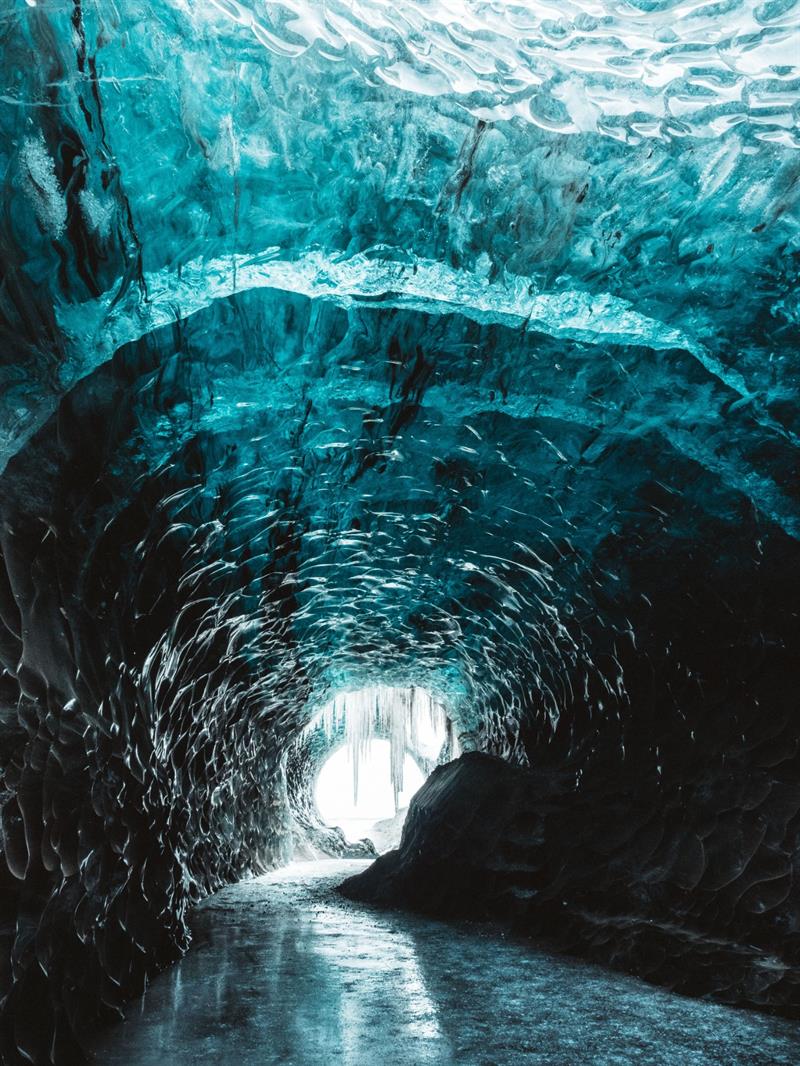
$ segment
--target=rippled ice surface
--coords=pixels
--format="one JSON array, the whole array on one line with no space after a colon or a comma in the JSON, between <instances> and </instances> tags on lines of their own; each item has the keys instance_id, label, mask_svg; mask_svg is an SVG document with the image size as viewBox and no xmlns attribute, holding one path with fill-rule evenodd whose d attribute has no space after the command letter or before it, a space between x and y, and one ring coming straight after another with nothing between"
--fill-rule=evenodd
<instances>
[{"instance_id":1,"label":"rippled ice surface","mask_svg":"<svg viewBox=\"0 0 800 1066\"><path fill-rule=\"evenodd\" d=\"M228 20L249 31L263 46L280 55L300 56L311 47L323 55L362 63L372 79L425 95L452 94L466 98L473 113L484 119L520 117L557 132L600 131L625 139L692 132L719 133L746 120L761 128L763 137L798 146L791 110L796 103L798 9L793 0L712 4L699 0L561 0L500 3L481 0L334 0L323 5L312 0L211 0L205 18ZM197 6L179 0L190 18Z\"/></svg>"},{"instance_id":2,"label":"rippled ice surface","mask_svg":"<svg viewBox=\"0 0 800 1066\"><path fill-rule=\"evenodd\" d=\"M200 907L194 919L195 944L179 966L157 978L123 1025L107 1032L97 1045L99 1066L148 1066L164 1060L179 1066L201 1062L311 1066L369 1066L390 1060L395 1066L466 1064L470 1066L577 1066L627 1066L633 1062L653 1066L792 1066L800 1056L800 1035L790 1022L682 998L587 964L550 955L525 942L480 925L450 925L407 914L381 912L347 902L334 893L334 885L367 864L362 861L299 864L225 889Z\"/></svg>"}]
</instances>

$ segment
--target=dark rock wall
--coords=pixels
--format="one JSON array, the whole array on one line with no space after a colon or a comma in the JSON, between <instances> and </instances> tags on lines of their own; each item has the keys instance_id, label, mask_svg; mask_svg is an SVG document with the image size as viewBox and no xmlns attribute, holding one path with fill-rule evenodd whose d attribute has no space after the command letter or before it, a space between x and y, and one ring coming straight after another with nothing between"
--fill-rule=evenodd
<instances>
[{"instance_id":1,"label":"dark rock wall","mask_svg":"<svg viewBox=\"0 0 800 1066\"><path fill-rule=\"evenodd\" d=\"M346 881L341 890L351 898L393 906L407 906L440 916L504 920L566 950L625 970L682 992L800 1017L800 928L798 924L797 848L800 831L800 786L757 771L737 780L708 767L675 787L649 788L638 774L586 774L578 784L566 771L526 770L476 752L436 770L412 801L399 849L380 857L366 872Z\"/></svg>"}]
</instances>

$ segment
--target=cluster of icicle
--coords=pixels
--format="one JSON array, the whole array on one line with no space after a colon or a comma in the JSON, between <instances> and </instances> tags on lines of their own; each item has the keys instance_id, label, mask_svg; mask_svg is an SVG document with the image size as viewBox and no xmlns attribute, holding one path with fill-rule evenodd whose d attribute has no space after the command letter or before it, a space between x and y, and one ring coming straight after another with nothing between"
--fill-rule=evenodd
<instances>
[{"instance_id":1,"label":"cluster of icicle","mask_svg":"<svg viewBox=\"0 0 800 1066\"><path fill-rule=\"evenodd\" d=\"M403 788L404 763L407 752L418 755L421 751L420 732L424 722L436 738L439 748L434 757L441 755L444 746L449 745L451 757L457 757L457 742L443 705L424 689L416 687L405 688L384 686L375 686L338 694L322 708L311 724L321 725L330 739L343 735L350 749L353 768L353 802L358 803L359 764L367 755L370 741L377 738L388 739L390 746L390 770L396 810L399 795Z\"/></svg>"}]
</instances>

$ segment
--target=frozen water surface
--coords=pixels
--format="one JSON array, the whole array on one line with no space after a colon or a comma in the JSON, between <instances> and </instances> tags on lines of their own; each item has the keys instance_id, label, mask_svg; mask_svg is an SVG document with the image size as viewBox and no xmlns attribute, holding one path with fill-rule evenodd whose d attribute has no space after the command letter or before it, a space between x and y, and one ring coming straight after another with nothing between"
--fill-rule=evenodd
<instances>
[{"instance_id":1,"label":"frozen water surface","mask_svg":"<svg viewBox=\"0 0 800 1066\"><path fill-rule=\"evenodd\" d=\"M175 1065L212 1063L368 1066L420 1066L430 1064L590 1066L794 1066L800 1059L800 1034L791 1022L684 998L586 963L551 954L488 925L443 923L406 913L380 911L346 901L334 891L338 882L368 865L358 860L298 864L224 889L195 911L193 947L179 965L156 979L122 1025L108 1030L96 1045L98 1066L147 1066L163 1060Z\"/></svg>"}]
</instances>

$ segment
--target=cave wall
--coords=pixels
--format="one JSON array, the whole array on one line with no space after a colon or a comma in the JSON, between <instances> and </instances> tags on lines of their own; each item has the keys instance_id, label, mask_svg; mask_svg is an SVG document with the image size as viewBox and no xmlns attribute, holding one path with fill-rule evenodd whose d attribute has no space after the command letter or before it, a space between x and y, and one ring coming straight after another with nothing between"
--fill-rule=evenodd
<instances>
[{"instance_id":1,"label":"cave wall","mask_svg":"<svg viewBox=\"0 0 800 1066\"><path fill-rule=\"evenodd\" d=\"M186 946L186 908L220 884L284 861L290 852L298 768L286 758L315 712L335 691L378 683L423 686L446 701L466 745L562 783L541 812L548 897L608 915L622 903L709 937L783 939L784 962L795 967L798 624L798 283L800 250L795 4L733 5L707 17L643 1L598 19L568 8L560 22L501 8L456 32L438 12L315 10L294 21L259 3L10 1L2 19L0 282L0 676L2 1057L7 1061L74 1062L74 1032L111 1015ZM600 860L583 822L585 813L616 864L595 890L587 881ZM572 947L597 948L587 921L564 926ZM656 968L632 946L624 959L652 976ZM605 922L609 959L625 938Z\"/></svg>"},{"instance_id":2,"label":"cave wall","mask_svg":"<svg viewBox=\"0 0 800 1066\"><path fill-rule=\"evenodd\" d=\"M291 855L285 776L280 755L247 704L246 681L225 670L224 649L245 589L179 568L186 541L160 508L162 498L185 486L177 467L146 485L138 499L120 491L107 463L118 437L112 425L127 405L126 375L101 374L78 391L5 473L3 490L6 680L18 686L12 744L3 751L5 798L2 813L5 866L15 880L7 887L10 972L3 1012L3 1061L76 1061L73 1031L117 1015L123 1000L142 991L148 976L178 957L187 944L186 907L225 882L272 866ZM205 540L215 532L213 509L195 499L190 521ZM197 619L211 599L219 619L212 641Z\"/></svg>"},{"instance_id":3,"label":"cave wall","mask_svg":"<svg viewBox=\"0 0 800 1066\"><path fill-rule=\"evenodd\" d=\"M795 1017L800 1016L800 985L797 868L800 798L795 775L780 777L761 767L725 769L707 766L686 774L677 786L660 787L644 773L622 769L584 774L578 784L566 769L526 769L481 753L469 753L435 771L412 800L399 848L382 856L363 873L347 879L341 889L349 898L390 907L409 907L440 918L500 921L541 944L623 970L679 992Z\"/></svg>"}]
</instances>

